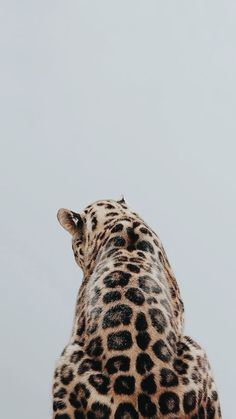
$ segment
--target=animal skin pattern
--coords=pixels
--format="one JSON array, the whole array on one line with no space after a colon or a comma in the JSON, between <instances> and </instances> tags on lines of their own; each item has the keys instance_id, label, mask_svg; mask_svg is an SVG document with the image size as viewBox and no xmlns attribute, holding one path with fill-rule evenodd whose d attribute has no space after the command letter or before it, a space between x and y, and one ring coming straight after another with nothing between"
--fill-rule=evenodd
<instances>
[{"instance_id":1,"label":"animal skin pattern","mask_svg":"<svg viewBox=\"0 0 236 419\"><path fill-rule=\"evenodd\" d=\"M72 236L72 246L76 263L82 268L84 276L78 295L71 337L56 364L53 388L53 419L136 419L141 418L164 419L214 419L221 418L219 399L211 369L204 350L191 338L183 335L183 315L184 309L178 286L159 237L152 230L126 203L123 197L120 201L110 200L100 200L90 205L80 214L64 209L58 210L58 221Z\"/></svg>"}]
</instances>

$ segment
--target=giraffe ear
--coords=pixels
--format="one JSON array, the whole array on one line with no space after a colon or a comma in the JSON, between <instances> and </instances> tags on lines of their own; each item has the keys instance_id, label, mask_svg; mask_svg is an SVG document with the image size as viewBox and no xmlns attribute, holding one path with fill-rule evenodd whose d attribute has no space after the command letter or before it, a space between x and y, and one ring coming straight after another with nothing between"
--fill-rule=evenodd
<instances>
[{"instance_id":1,"label":"giraffe ear","mask_svg":"<svg viewBox=\"0 0 236 419\"><path fill-rule=\"evenodd\" d=\"M67 209L62 208L58 210L57 214L57 218L62 227L66 230L72 235L73 235L80 232L82 233L83 223L83 221L79 213L76 213L72 211Z\"/></svg>"}]
</instances>

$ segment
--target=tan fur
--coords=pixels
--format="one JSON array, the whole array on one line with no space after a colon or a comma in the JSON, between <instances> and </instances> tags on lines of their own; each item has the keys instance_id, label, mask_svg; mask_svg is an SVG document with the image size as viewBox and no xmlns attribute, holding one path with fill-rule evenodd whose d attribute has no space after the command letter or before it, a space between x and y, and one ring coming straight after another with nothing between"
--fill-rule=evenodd
<instances>
[{"instance_id":1,"label":"tan fur","mask_svg":"<svg viewBox=\"0 0 236 419\"><path fill-rule=\"evenodd\" d=\"M169 419L196 418L221 419L219 401L212 373L206 355L199 345L183 334L183 320L184 310L178 286L161 242L159 238L136 213L129 209L123 199L119 201L106 200L95 202L79 214L63 209L58 212L59 223L72 235L72 245L76 261L85 274L78 295L71 337L56 365L53 389L54 419L110 419L164 418Z\"/></svg>"}]
</instances>

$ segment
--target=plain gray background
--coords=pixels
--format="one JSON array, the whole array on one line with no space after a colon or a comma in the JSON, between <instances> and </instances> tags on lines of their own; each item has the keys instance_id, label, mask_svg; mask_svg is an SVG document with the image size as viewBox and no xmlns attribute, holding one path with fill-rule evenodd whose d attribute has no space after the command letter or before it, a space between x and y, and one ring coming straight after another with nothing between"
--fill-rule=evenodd
<instances>
[{"instance_id":1,"label":"plain gray background","mask_svg":"<svg viewBox=\"0 0 236 419\"><path fill-rule=\"evenodd\" d=\"M235 217L236 211L235 186L236 32L236 7L234 1L118 1L65 1L59 0L23 1L1 1L0 11L1 81L1 269L1 374L1 418L42 419L51 417L51 386L54 364L70 335L77 291L83 275L74 263L69 235L57 224L56 213L59 207L66 207L78 211L97 199L119 199L123 192L130 206L137 211L161 237L181 289L186 311L186 331L206 349L213 368L221 400L224 419L235 419L235 269Z\"/></svg>"}]
</instances>

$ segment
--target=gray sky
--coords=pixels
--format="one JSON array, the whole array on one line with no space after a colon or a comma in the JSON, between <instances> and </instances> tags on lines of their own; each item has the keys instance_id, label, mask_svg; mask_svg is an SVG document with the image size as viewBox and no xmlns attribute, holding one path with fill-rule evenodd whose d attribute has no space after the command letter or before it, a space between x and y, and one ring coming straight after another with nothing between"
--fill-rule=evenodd
<instances>
[{"instance_id":1,"label":"gray sky","mask_svg":"<svg viewBox=\"0 0 236 419\"><path fill-rule=\"evenodd\" d=\"M83 275L74 263L69 235L61 229L56 219L57 208L66 207L78 211L97 199L118 199L123 192L130 204L161 237L181 289L186 311L186 332L198 341L207 351L216 379L221 401L224 419L235 419L235 290L235 218L236 210L235 187L236 32L236 6L234 1L127 1L24 1L2 0L0 7L0 76L1 200L1 277L0 288L1 310L0 322L1 326L1 416L5 418L35 419L50 418L51 386L54 365L70 334L77 290Z\"/></svg>"}]
</instances>

